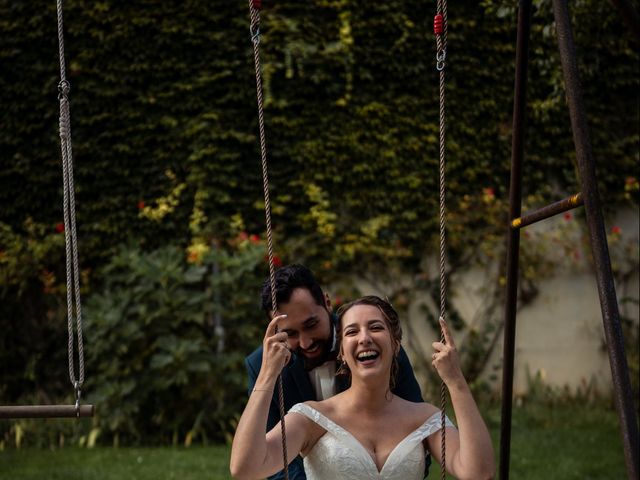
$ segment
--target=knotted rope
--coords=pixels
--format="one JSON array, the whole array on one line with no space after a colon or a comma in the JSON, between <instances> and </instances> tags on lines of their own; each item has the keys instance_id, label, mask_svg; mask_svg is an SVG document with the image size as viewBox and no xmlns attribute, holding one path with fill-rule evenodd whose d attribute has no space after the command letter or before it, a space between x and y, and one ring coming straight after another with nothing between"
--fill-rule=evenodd
<instances>
[{"instance_id":1,"label":"knotted rope","mask_svg":"<svg viewBox=\"0 0 640 480\"><path fill-rule=\"evenodd\" d=\"M81 301L76 222L71 134L69 97L70 85L66 78L64 45L62 0L57 0L57 17L60 71L60 81L58 85L58 97L60 105L59 131L61 143L63 179L63 201L65 240L68 334L68 352L69 378L74 387L76 396L76 407L79 416L79 405L82 386L84 382L84 362ZM79 375L76 379L74 361L74 333L73 329L74 307L75 300L75 311Z\"/></svg>"}]
</instances>

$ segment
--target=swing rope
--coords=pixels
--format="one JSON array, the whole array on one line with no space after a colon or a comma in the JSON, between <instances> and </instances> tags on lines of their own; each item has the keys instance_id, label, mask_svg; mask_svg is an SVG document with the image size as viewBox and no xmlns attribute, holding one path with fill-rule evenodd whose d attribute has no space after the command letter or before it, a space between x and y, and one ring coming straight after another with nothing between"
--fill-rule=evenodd
<instances>
[{"instance_id":1,"label":"swing rope","mask_svg":"<svg viewBox=\"0 0 640 480\"><path fill-rule=\"evenodd\" d=\"M434 18L434 32L436 39L436 68L439 73L439 128L440 132L439 139L439 226L440 242L439 255L440 277L440 317L446 320L446 209L446 201L445 196L446 190L445 173L446 165L445 156L446 146L445 142L446 134L445 93L445 74L447 39L447 0L437 0L437 13ZM441 422L441 479L446 480L446 450L445 411L447 399L446 385L442 381L440 394ZM444 332L441 328L441 342L445 343Z\"/></svg>"},{"instance_id":2,"label":"swing rope","mask_svg":"<svg viewBox=\"0 0 640 480\"><path fill-rule=\"evenodd\" d=\"M266 138L264 124L264 113L259 45L260 41L260 16L261 0L249 0L251 40L253 44L256 84L261 157L267 236L267 242L270 288L273 313L277 313L275 275L275 270L273 258L273 249L271 215L267 161ZM281 426L284 472L284 479L289 480L288 467L288 460L286 442L285 417L282 375L280 374L277 381L277 386Z\"/></svg>"},{"instance_id":3,"label":"swing rope","mask_svg":"<svg viewBox=\"0 0 640 480\"><path fill-rule=\"evenodd\" d=\"M63 26L63 19L62 0L57 0L57 14L60 72L60 81L58 85L58 97L60 105L59 131L61 143L63 179L63 201L66 259L67 318L68 322L68 353L69 377L75 391L76 399L76 410L79 417L81 389L84 382L84 359L82 325L82 318L78 254L74 189L69 96L70 84L66 78ZM75 373L74 348L74 330L73 325L74 309L75 300L75 312L78 356L78 379Z\"/></svg>"}]
</instances>

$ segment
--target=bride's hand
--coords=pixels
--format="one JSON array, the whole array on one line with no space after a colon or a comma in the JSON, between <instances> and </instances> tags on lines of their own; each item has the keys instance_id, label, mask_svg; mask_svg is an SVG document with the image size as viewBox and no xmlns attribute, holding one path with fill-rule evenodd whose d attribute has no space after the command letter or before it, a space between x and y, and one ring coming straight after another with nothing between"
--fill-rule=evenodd
<instances>
[{"instance_id":1,"label":"bride's hand","mask_svg":"<svg viewBox=\"0 0 640 480\"><path fill-rule=\"evenodd\" d=\"M279 320L286 318L286 315L280 315L274 317L268 325L263 342L263 347L262 364L260 372L260 376L262 376L266 379L273 380L278 376L284 367L289 361L291 357L291 352L288 346L287 341L288 335L284 332L277 332L277 324Z\"/></svg>"},{"instance_id":2,"label":"bride's hand","mask_svg":"<svg viewBox=\"0 0 640 480\"><path fill-rule=\"evenodd\" d=\"M435 351L432 356L432 364L441 378L447 386L454 382L465 381L461 369L457 350L447 324L442 317L440 320L440 325L445 339L445 343L435 341L432 345Z\"/></svg>"}]
</instances>

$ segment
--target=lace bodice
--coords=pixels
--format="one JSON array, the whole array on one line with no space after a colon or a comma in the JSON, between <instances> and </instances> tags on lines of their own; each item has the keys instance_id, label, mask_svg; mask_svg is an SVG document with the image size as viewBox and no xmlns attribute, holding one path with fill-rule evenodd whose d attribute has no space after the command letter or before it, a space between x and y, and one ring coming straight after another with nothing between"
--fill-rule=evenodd
<instances>
[{"instance_id":1,"label":"lace bodice","mask_svg":"<svg viewBox=\"0 0 640 480\"><path fill-rule=\"evenodd\" d=\"M380 472L371 455L353 435L319 412L308 405L300 403L293 406L289 411L303 415L327 431L317 442L304 459L304 464L307 480L333 480L337 479L362 480L422 480L425 467L425 453L422 440L441 428L440 414L438 411L419 427L404 438L391 452ZM447 417L445 426L454 426Z\"/></svg>"}]
</instances>

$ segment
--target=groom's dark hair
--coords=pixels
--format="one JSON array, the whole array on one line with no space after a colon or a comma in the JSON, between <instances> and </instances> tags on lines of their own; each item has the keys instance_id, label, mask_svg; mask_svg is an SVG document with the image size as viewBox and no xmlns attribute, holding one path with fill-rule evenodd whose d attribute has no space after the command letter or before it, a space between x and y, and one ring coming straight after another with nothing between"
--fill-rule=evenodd
<instances>
[{"instance_id":1,"label":"groom's dark hair","mask_svg":"<svg viewBox=\"0 0 640 480\"><path fill-rule=\"evenodd\" d=\"M300 264L292 264L279 268L275 273L275 281L276 303L279 305L289 301L294 290L298 288L303 288L309 291L310 294L318 305L324 306L325 304L323 291L311 270L305 266ZM268 315L273 310L270 279L268 276L263 283L261 295L261 309Z\"/></svg>"}]
</instances>

